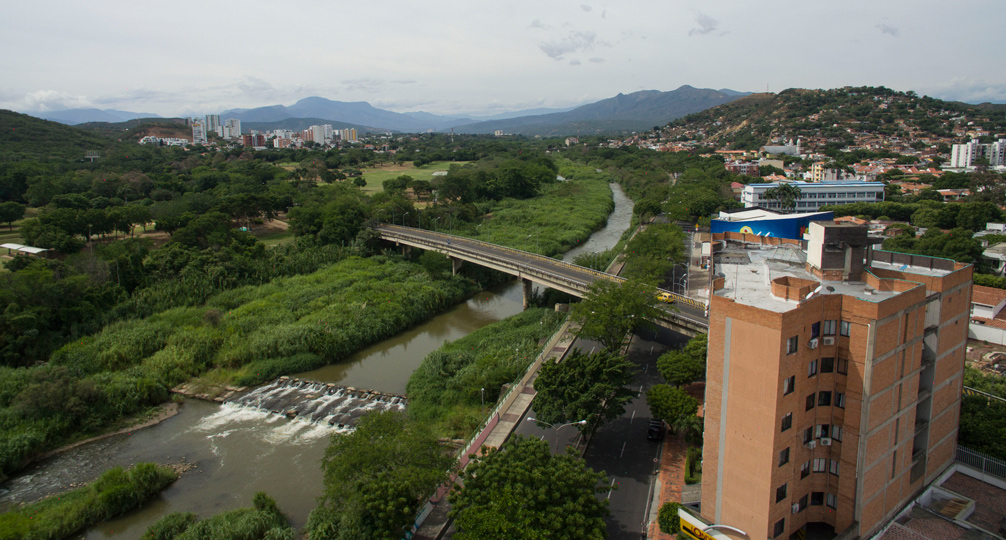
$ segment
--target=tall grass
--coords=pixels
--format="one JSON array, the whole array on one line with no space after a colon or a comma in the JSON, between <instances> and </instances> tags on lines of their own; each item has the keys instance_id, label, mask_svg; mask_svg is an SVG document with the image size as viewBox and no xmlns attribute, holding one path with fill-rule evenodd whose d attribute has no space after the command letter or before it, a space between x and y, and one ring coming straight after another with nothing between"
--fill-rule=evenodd
<instances>
[{"instance_id":1,"label":"tall grass","mask_svg":"<svg viewBox=\"0 0 1006 540\"><path fill-rule=\"evenodd\" d=\"M549 338L561 324L563 316L547 309L535 308L482 328L427 355L410 378L406 390L409 401L408 411L413 418L434 423L442 434L453 437L466 437L479 423L484 388L485 411L491 409L504 390L504 386L522 375L538 353L540 341Z\"/></svg>"},{"instance_id":2,"label":"tall grass","mask_svg":"<svg viewBox=\"0 0 1006 540\"><path fill-rule=\"evenodd\" d=\"M194 514L178 512L167 514L150 527L141 538L148 540L294 540L296 531L291 528L274 501L264 493L260 492L254 496L253 507L223 512L200 521Z\"/></svg>"},{"instance_id":3,"label":"tall grass","mask_svg":"<svg viewBox=\"0 0 1006 540\"><path fill-rule=\"evenodd\" d=\"M117 467L106 472L91 484L57 496L52 496L37 502L22 506L0 515L0 540L49 540L62 539L86 527L116 516L138 507L176 480L178 476L172 469L149 463L139 463L127 471Z\"/></svg>"}]
</instances>

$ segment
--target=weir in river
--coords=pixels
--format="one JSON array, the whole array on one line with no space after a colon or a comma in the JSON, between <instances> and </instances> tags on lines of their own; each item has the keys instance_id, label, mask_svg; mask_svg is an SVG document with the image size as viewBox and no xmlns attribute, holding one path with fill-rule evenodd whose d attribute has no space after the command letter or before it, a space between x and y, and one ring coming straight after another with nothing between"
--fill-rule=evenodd
<instances>
[{"instance_id":1,"label":"weir in river","mask_svg":"<svg viewBox=\"0 0 1006 540\"><path fill-rule=\"evenodd\" d=\"M266 385L257 388L251 391L227 400L227 403L268 411L291 418L326 424L341 429L354 427L360 417L370 412L390 410L404 410L406 403L405 397L371 390L364 390L328 383L305 380L283 376Z\"/></svg>"}]
</instances>

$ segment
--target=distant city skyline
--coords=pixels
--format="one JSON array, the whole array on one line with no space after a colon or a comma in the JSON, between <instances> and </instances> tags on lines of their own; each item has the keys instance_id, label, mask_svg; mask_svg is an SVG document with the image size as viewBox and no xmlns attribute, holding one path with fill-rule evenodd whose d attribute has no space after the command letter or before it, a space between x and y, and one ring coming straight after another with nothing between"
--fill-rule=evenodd
<instances>
[{"instance_id":1,"label":"distant city skyline","mask_svg":"<svg viewBox=\"0 0 1006 540\"><path fill-rule=\"evenodd\" d=\"M213 114L229 109L291 104L304 97L319 96L338 101L364 101L395 112L488 115L522 109L570 107L640 90L673 90L682 85L753 92L869 85L966 102L1006 103L1006 74L995 67L1005 39L997 26L1006 13L1002 0L971 0L955 6L933 0L846 1L809 3L790 0L695 2L511 2L484 5L438 0L422 3L281 3L250 0L238 4L184 0L158 4L136 4L117 0L95 4L52 0L9 4L0 23L0 107L30 113L89 107L178 116Z\"/></svg>"}]
</instances>

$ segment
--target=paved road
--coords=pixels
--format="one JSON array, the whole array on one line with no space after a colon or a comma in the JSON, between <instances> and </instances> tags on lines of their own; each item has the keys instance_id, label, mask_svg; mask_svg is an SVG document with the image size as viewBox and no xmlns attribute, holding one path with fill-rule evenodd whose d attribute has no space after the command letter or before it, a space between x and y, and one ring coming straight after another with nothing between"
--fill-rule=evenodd
<instances>
[{"instance_id":1,"label":"paved road","mask_svg":"<svg viewBox=\"0 0 1006 540\"><path fill-rule=\"evenodd\" d=\"M617 488L604 495L609 501L608 538L612 540L630 539L637 540L642 536L651 487L656 477L660 443L648 440L646 434L651 416L644 395L651 385L664 383L656 368L656 359L671 346L680 349L687 341L687 337L659 327L656 331L643 330L633 336L627 356L639 368L633 384L639 394L627 407L624 415L601 428L591 441L584 456L588 465L596 470L604 470Z\"/></svg>"}]
</instances>

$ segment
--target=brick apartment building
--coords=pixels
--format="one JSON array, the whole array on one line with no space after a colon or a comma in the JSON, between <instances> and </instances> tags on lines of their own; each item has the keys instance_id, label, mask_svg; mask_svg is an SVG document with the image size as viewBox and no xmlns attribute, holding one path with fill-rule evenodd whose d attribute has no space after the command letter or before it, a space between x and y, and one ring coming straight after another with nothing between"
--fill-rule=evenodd
<instances>
[{"instance_id":1,"label":"brick apartment building","mask_svg":"<svg viewBox=\"0 0 1006 540\"><path fill-rule=\"evenodd\" d=\"M806 252L795 246L723 250L710 306L701 515L710 522L743 530L750 540L804 538L809 531L849 538L868 537L953 462L958 426L972 279L972 266L943 259L873 250L864 227L843 223L811 222Z\"/></svg>"}]
</instances>

